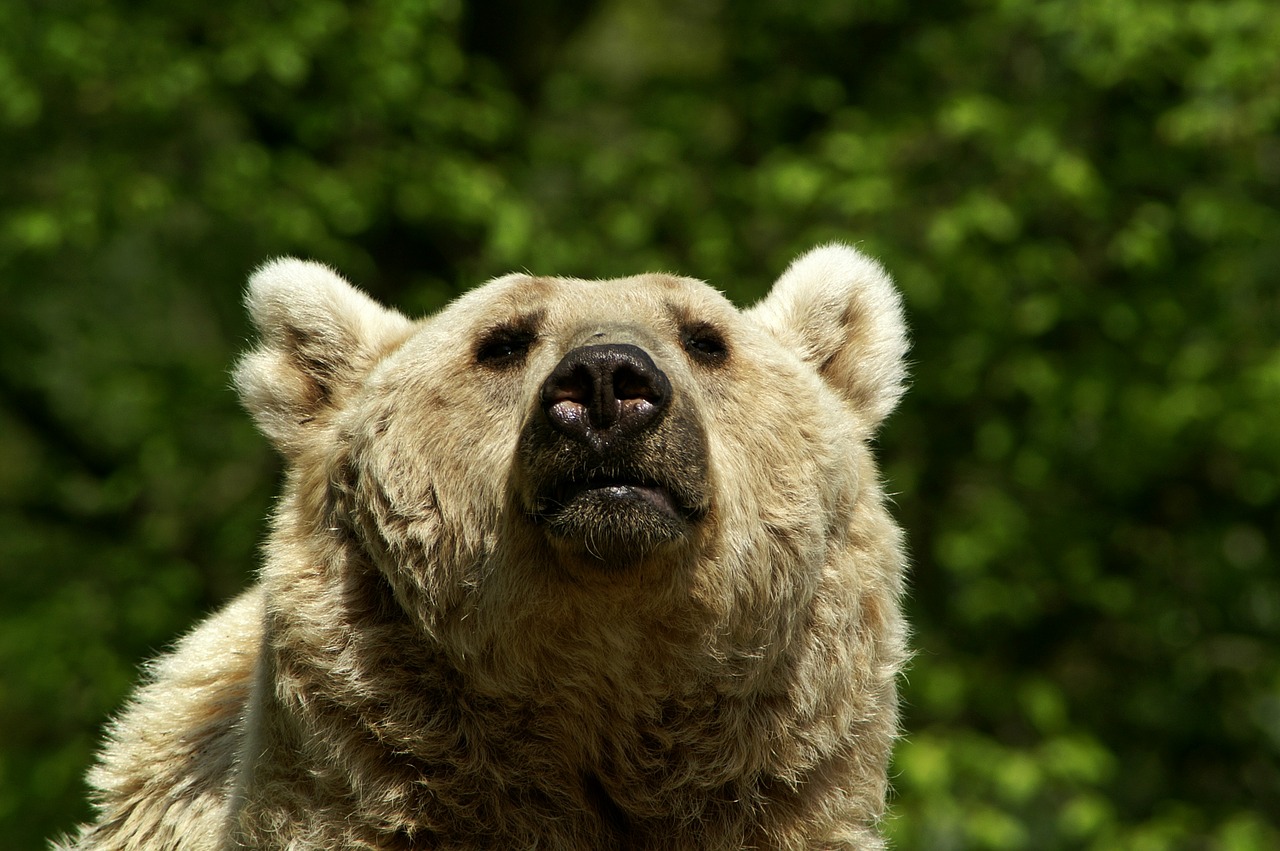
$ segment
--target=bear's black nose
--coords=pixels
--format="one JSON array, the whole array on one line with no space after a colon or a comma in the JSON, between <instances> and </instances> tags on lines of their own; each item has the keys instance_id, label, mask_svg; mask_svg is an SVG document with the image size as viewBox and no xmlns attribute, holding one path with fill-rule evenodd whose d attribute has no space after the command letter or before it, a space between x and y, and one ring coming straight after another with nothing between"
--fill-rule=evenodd
<instances>
[{"instance_id":1,"label":"bear's black nose","mask_svg":"<svg viewBox=\"0 0 1280 851\"><path fill-rule=\"evenodd\" d=\"M656 422L668 405L671 393L669 380L643 349L631 344L606 344L579 347L568 352L544 382L541 392L541 403L551 425L562 434L601 450L615 439L639 432Z\"/></svg>"}]
</instances>

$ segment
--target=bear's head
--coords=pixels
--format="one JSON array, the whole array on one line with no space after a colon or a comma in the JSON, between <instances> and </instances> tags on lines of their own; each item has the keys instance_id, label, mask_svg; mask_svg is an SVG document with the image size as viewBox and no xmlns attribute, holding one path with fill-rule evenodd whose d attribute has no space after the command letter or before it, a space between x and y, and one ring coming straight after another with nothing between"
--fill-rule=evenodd
<instances>
[{"instance_id":1,"label":"bear's head","mask_svg":"<svg viewBox=\"0 0 1280 851\"><path fill-rule=\"evenodd\" d=\"M266 264L251 279L247 301L262 342L239 363L234 379L247 407L286 460L291 481L277 517L271 563L340 588L375 585L425 640L498 690L580 666L606 666L609 679L634 679L650 648L704 670L711 658L730 676L748 680L780 663L795 631L813 630L828 606L867 607L866 599L897 599L900 537L888 514L868 442L903 392L907 343L899 298L880 266L846 245L828 245L797 259L759 305L742 312L705 283L660 273L606 281L509 275L469 292L435 315L416 322L377 304L322 265L287 259ZM351 620L338 593L335 589L327 617ZM276 584L302 581L282 574Z\"/></svg>"}]
</instances>

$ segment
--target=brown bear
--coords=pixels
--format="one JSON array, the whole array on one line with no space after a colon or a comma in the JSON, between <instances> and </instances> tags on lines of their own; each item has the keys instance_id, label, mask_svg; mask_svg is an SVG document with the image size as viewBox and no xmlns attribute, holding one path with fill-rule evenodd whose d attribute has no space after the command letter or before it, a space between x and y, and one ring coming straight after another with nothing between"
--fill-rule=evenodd
<instances>
[{"instance_id":1,"label":"brown bear","mask_svg":"<svg viewBox=\"0 0 1280 851\"><path fill-rule=\"evenodd\" d=\"M793 262L760 304L741 312L705 283L661 273L598 281L511 274L468 293L436 315L416 322L377 304L323 266L289 259L268 263L251 278L246 303L262 338L234 372L244 404L286 461L287 474L258 583L154 663L91 774L99 819L62 847L81 849L878 849L896 718L896 677L905 659L902 534L890 517L870 442L903 391L907 342L899 297L880 266L850 247L829 244Z\"/></svg>"}]
</instances>

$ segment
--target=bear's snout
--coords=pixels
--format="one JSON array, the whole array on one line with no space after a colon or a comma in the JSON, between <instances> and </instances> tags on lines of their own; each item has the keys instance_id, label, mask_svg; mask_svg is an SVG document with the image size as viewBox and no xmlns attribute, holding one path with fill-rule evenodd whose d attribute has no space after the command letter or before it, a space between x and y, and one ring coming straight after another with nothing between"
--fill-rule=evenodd
<instances>
[{"instance_id":1,"label":"bear's snout","mask_svg":"<svg viewBox=\"0 0 1280 851\"><path fill-rule=\"evenodd\" d=\"M559 433L599 451L615 440L629 437L654 425L667 409L671 395L671 386L667 377L642 348L631 344L584 345L569 351L546 378L541 390L541 405L551 426Z\"/></svg>"},{"instance_id":2,"label":"bear's snout","mask_svg":"<svg viewBox=\"0 0 1280 851\"><path fill-rule=\"evenodd\" d=\"M664 542L680 541L709 510L706 440L696 413L676 399L671 380L643 348L627 342L581 345L566 352L542 383L537 406L522 432L519 458L522 481L527 482L526 501L528 516L558 542L592 557L593 561L622 566L644 558Z\"/></svg>"}]
</instances>

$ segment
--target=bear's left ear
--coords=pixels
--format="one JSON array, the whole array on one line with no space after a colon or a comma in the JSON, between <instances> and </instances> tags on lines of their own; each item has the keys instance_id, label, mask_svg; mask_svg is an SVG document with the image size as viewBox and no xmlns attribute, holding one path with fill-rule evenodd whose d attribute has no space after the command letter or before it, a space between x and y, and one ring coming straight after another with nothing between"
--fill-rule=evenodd
<instances>
[{"instance_id":1,"label":"bear's left ear","mask_svg":"<svg viewBox=\"0 0 1280 851\"><path fill-rule=\"evenodd\" d=\"M288 460L294 458L328 412L336 409L378 361L411 334L413 323L398 312L381 306L324 265L284 257L264 264L251 277L244 300L261 339L258 347L242 356L234 371L234 382L244 404L263 432Z\"/></svg>"},{"instance_id":2,"label":"bear's left ear","mask_svg":"<svg viewBox=\"0 0 1280 851\"><path fill-rule=\"evenodd\" d=\"M901 298L881 264L846 245L835 243L813 249L793 262L773 286L766 298L747 311L747 315L766 327L816 369L823 378L864 414L873 429L895 408L905 389L908 339Z\"/></svg>"}]
</instances>

